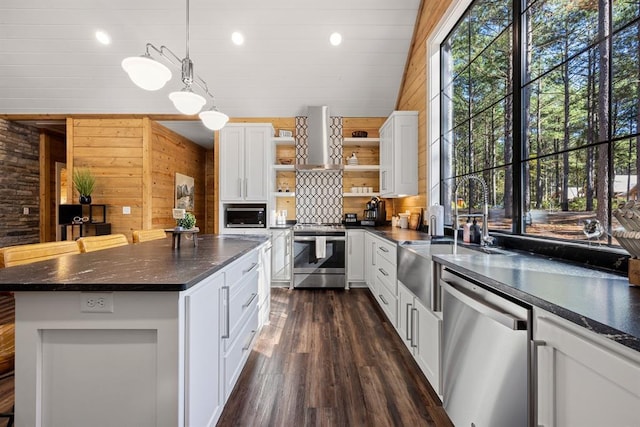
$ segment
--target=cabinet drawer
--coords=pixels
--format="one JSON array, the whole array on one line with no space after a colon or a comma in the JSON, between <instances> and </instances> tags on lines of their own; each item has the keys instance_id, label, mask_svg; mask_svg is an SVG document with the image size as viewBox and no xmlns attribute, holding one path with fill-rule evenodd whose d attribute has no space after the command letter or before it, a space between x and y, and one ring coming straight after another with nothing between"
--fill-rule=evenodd
<instances>
[{"instance_id":1,"label":"cabinet drawer","mask_svg":"<svg viewBox=\"0 0 640 427\"><path fill-rule=\"evenodd\" d=\"M248 319L244 324L237 337L225 353L223 360L224 393L225 399L229 396L239 376L250 353L258 331L258 308L254 307Z\"/></svg>"},{"instance_id":2,"label":"cabinet drawer","mask_svg":"<svg viewBox=\"0 0 640 427\"><path fill-rule=\"evenodd\" d=\"M237 339L239 331L242 327L247 317L258 305L258 268L249 273L239 282L230 287L227 291L229 293L228 300L228 315L227 319L223 319L225 325L228 338L224 340L225 351Z\"/></svg>"},{"instance_id":3,"label":"cabinet drawer","mask_svg":"<svg viewBox=\"0 0 640 427\"><path fill-rule=\"evenodd\" d=\"M253 270L258 266L258 250L254 250L251 252L232 264L232 265L225 270L225 281L226 285L231 287L240 280L247 274Z\"/></svg>"},{"instance_id":4,"label":"cabinet drawer","mask_svg":"<svg viewBox=\"0 0 640 427\"><path fill-rule=\"evenodd\" d=\"M379 276L377 276L376 279L376 299L383 310L394 327L398 326L397 325L397 297L389 291L385 285L381 283Z\"/></svg>"},{"instance_id":5,"label":"cabinet drawer","mask_svg":"<svg viewBox=\"0 0 640 427\"><path fill-rule=\"evenodd\" d=\"M376 239L376 253L378 258L382 258L395 265L397 264L397 248L396 244L387 241L383 239Z\"/></svg>"},{"instance_id":6,"label":"cabinet drawer","mask_svg":"<svg viewBox=\"0 0 640 427\"><path fill-rule=\"evenodd\" d=\"M374 269L375 269L374 274L379 279L380 283L387 287L387 288L395 297L397 294L397 275L396 266L394 262L393 264L384 258L380 257Z\"/></svg>"}]
</instances>

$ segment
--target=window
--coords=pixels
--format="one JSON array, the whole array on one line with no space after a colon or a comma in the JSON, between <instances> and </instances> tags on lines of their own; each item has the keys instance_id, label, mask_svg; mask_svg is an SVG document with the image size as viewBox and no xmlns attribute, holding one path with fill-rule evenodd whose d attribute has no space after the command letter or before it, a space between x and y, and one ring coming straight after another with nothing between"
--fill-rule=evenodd
<instances>
[{"instance_id":1,"label":"window","mask_svg":"<svg viewBox=\"0 0 640 427\"><path fill-rule=\"evenodd\" d=\"M454 200L461 214L459 219L479 214L485 202L482 187L472 175L486 182L490 229L512 233L567 240L598 241L614 244L607 232L619 226L611 211L620 204L638 198L637 178L640 167L640 107L640 3L630 0L475 0L440 44L441 83L440 96L440 198L444 201L450 224ZM594 230L594 218L599 226Z\"/></svg>"}]
</instances>

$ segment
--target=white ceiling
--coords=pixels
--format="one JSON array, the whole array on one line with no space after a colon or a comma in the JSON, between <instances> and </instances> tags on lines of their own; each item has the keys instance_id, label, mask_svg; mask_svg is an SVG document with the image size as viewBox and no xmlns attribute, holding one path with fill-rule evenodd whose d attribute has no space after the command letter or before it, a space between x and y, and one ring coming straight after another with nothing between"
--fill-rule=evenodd
<instances>
[{"instance_id":1,"label":"white ceiling","mask_svg":"<svg viewBox=\"0 0 640 427\"><path fill-rule=\"evenodd\" d=\"M291 117L305 114L307 105L329 105L330 114L353 117L386 116L394 109L404 70L420 0L190 0L190 54L196 74L206 81L215 98L218 109L232 117ZM121 113L176 114L167 93L181 88L180 70L165 62L173 72L173 79L158 92L147 92L134 86L120 66L122 58L143 54L147 42L166 46L182 58L186 53L186 0L1 0L0 5L0 114L81 113ZM105 46L97 43L94 34L100 28L112 36L112 44ZM343 44L338 47L331 46L327 40L334 30L343 34ZM236 47L230 40L232 31L244 32L246 43ZM195 133L205 128L193 122ZM205 130L206 139L211 141L211 133Z\"/></svg>"}]
</instances>

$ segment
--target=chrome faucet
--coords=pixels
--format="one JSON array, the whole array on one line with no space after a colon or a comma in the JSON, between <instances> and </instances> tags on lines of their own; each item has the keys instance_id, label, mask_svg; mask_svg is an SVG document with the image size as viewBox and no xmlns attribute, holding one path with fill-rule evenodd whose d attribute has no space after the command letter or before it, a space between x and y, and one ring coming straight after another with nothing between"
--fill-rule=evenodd
<instances>
[{"instance_id":1,"label":"chrome faucet","mask_svg":"<svg viewBox=\"0 0 640 427\"><path fill-rule=\"evenodd\" d=\"M483 192L483 202L482 225L481 247L493 244L494 238L489 235L488 226L488 189L485 180L479 175L466 175L456 184L454 192L454 216L453 220L454 238L453 255L457 254L458 219L458 188L463 182L467 182L473 180L477 181L481 184Z\"/></svg>"}]
</instances>

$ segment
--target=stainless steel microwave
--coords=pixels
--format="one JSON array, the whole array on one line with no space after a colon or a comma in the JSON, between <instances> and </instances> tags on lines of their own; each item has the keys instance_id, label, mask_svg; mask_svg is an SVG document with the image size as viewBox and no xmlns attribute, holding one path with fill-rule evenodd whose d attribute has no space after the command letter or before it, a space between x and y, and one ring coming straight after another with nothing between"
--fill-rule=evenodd
<instances>
[{"instance_id":1,"label":"stainless steel microwave","mask_svg":"<svg viewBox=\"0 0 640 427\"><path fill-rule=\"evenodd\" d=\"M266 216L266 204L235 204L231 205L225 205L224 211L225 217L225 223L227 228L266 228L267 221Z\"/></svg>"}]
</instances>

